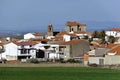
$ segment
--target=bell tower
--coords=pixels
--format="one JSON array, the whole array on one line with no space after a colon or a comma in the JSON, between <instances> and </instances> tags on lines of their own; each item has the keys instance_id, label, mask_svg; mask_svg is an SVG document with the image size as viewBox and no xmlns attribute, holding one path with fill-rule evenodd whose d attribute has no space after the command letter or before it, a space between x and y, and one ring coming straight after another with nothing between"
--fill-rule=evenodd
<instances>
[{"instance_id":1,"label":"bell tower","mask_svg":"<svg viewBox=\"0 0 120 80\"><path fill-rule=\"evenodd\" d=\"M52 24L49 24L47 28L46 37L51 36L53 36L53 28Z\"/></svg>"}]
</instances>

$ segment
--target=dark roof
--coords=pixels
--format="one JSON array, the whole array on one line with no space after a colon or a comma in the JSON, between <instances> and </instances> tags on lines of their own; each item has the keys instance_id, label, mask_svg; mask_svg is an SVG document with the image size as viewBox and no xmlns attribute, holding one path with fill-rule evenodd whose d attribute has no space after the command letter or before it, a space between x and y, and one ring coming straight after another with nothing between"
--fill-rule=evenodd
<instances>
[{"instance_id":1,"label":"dark roof","mask_svg":"<svg viewBox=\"0 0 120 80\"><path fill-rule=\"evenodd\" d=\"M57 32L53 32L53 36L55 36L60 32L55 31Z\"/></svg>"}]
</instances>

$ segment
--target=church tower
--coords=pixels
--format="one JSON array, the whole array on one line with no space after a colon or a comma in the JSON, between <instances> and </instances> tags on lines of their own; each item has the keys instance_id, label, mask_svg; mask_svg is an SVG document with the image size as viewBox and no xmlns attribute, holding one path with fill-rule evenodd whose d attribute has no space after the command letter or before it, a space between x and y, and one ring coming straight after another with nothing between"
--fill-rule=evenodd
<instances>
[{"instance_id":1,"label":"church tower","mask_svg":"<svg viewBox=\"0 0 120 80\"><path fill-rule=\"evenodd\" d=\"M47 28L46 37L51 36L53 36L53 28L52 24L49 24Z\"/></svg>"}]
</instances>

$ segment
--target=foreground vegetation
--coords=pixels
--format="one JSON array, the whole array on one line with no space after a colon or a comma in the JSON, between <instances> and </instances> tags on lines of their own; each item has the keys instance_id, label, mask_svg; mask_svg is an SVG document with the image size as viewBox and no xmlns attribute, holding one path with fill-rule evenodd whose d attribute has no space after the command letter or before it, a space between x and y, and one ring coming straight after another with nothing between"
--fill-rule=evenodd
<instances>
[{"instance_id":1,"label":"foreground vegetation","mask_svg":"<svg viewBox=\"0 0 120 80\"><path fill-rule=\"evenodd\" d=\"M44 67L46 68L40 67L24 67L20 68L19 66L18 68L12 67L14 68L6 67L1 67L0 70L0 80L120 80L120 71L118 70L103 69L95 68L88 68L72 67Z\"/></svg>"}]
</instances>

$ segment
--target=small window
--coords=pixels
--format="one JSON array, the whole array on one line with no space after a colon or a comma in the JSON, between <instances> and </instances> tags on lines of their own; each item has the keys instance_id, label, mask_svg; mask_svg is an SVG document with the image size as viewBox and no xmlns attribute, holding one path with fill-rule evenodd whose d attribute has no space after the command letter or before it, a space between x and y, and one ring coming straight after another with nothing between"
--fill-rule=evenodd
<instances>
[{"instance_id":1,"label":"small window","mask_svg":"<svg viewBox=\"0 0 120 80\"><path fill-rule=\"evenodd\" d=\"M74 31L73 27L72 30L73 31Z\"/></svg>"},{"instance_id":2,"label":"small window","mask_svg":"<svg viewBox=\"0 0 120 80\"><path fill-rule=\"evenodd\" d=\"M24 48L24 45L22 45L21 48Z\"/></svg>"}]
</instances>

